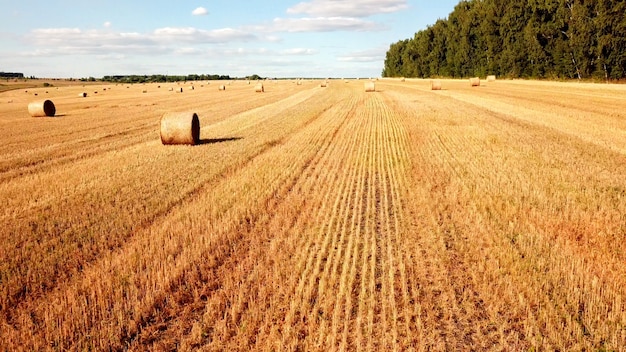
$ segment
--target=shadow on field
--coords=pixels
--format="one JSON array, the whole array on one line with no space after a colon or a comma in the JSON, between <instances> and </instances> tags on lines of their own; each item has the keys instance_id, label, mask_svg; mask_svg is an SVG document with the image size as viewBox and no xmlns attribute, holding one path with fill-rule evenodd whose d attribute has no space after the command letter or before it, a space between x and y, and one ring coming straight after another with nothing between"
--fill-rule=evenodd
<instances>
[{"instance_id":1,"label":"shadow on field","mask_svg":"<svg viewBox=\"0 0 626 352\"><path fill-rule=\"evenodd\" d=\"M224 138L204 139L200 139L197 145L213 144L231 141L235 141L243 139L242 137L231 137L229 138Z\"/></svg>"}]
</instances>

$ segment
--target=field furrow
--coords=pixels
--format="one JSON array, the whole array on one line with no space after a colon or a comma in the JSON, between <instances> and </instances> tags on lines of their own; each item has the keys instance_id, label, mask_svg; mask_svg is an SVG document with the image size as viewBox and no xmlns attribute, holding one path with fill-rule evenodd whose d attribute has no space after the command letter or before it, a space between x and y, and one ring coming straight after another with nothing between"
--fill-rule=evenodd
<instances>
[{"instance_id":1,"label":"field furrow","mask_svg":"<svg viewBox=\"0 0 626 352\"><path fill-rule=\"evenodd\" d=\"M18 127L1 129L0 166L0 350L230 350L289 351L623 350L626 345L626 253L623 242L626 231L626 161L624 141L626 101L623 86L514 81L487 82L474 89L464 80L444 80L442 91L431 91L428 80L376 80L376 92L365 92L361 80L330 81L324 89L316 82L266 81L266 93L256 94L246 82L234 82L221 92L214 83L186 85L184 94L168 90L181 85L92 87L70 86L57 89L1 92L0 97L16 102L0 105L0 125ZM163 146L158 139L159 116L172 109L200 114L202 143L195 146ZM60 116L53 119L29 118L23 108L35 93L55 99ZM82 90L95 91L86 98L76 98Z\"/></svg>"},{"instance_id":2,"label":"field furrow","mask_svg":"<svg viewBox=\"0 0 626 352\"><path fill-rule=\"evenodd\" d=\"M101 221L95 215L109 217L123 209L113 210L108 213L101 213L102 207L96 212L93 208L93 213L88 211L84 213L85 219L87 223L82 224L75 218L68 219L68 226L64 227L61 233L58 229L50 231L50 228L40 228L42 236L23 238L21 244L17 248L19 255L11 254L11 252L2 252L8 260L3 260L2 272L3 278L3 289L6 294L5 299L7 306L16 303L9 303L21 300L28 297L35 298L63 281L76 270L81 270L92 258L96 258L102 249L95 247L98 243L88 237L82 237L86 234L80 230L82 228L89 229L89 233L94 236L101 235L93 229L91 224L98 223ZM141 221L136 212L136 205L132 203L125 205L134 210L125 216L116 217L116 221L132 221L131 233L121 232L115 237L110 237L115 233L105 232L108 237L101 237L103 241L102 243L108 250L114 249L120 246L125 242L129 240L129 235L134 236L142 231L141 228L149 228L149 224L155 221L160 217L166 215L188 200L194 198L196 194L202 193L202 189L209 189L202 183L217 181L226 174L230 173L249 162L266 151L277 143L276 132L283 133L288 132L284 128L291 125L293 128L297 128L311 116L315 116L316 108L306 112L313 115L303 115L303 119L297 120L291 119L289 123L284 123L289 114L285 116L280 115L272 124L267 124L259 129L268 131L275 130L274 135L270 134L263 135L262 143L252 144L253 149L249 149L248 156L244 154L232 159L233 164L228 168L227 164L218 168L215 168L212 173L205 173L199 178L192 181L192 188L188 188L183 194L179 193L174 196L180 197L172 203L163 203L163 199L159 200L165 207L160 210L152 208L150 213L145 221ZM67 235L74 236L83 241L89 241L90 247L78 247L78 254L75 247L70 247L66 249L69 250L67 255L57 249L55 257L37 257L38 262L30 261L30 258L34 258L44 250L40 247L47 248L58 248L63 241L75 241ZM30 232L17 229L11 231L11 227L12 223L9 223L8 231L4 234L21 234L26 235ZM121 227L118 222L114 222L109 224L113 227L114 231L122 231L128 228L127 226ZM63 218L60 216L53 216L49 213L50 217L41 219L39 221L48 219L55 222L55 226L58 226L57 218ZM57 268L62 266L68 268L77 268L63 273L59 273ZM150 163L150 160L141 160L139 165L150 166L157 165ZM83 192L93 198L93 188L86 188ZM18 324L12 313L7 319L13 324ZM6 237L6 241L19 241L20 237ZM23 270L20 268L28 268L27 274L18 274L18 269ZM174 179L165 179L161 181L167 184L174 184ZM281 124L283 130L277 130L272 127L277 123ZM290 108L295 109L299 109L287 103L282 111ZM38 289L34 290L29 288L22 291L22 287L30 287L25 285L31 285ZM36 238L37 242L35 246L27 244ZM57 197L51 198L50 201L59 202ZM170 150L170 155L176 154L176 150ZM45 279L47 285L43 286L38 282L43 282ZM163 187L162 191L168 191L168 187ZM93 160L89 160L84 163L88 165ZM50 239L47 241L43 241L47 235ZM171 167L180 167L180 165L173 164ZM46 273L56 272L58 274L52 275ZM195 163L186 167L195 167ZM80 253L81 250L88 251L83 254ZM130 151L132 156L137 151ZM187 147L178 148L179 152L183 149ZM41 182L37 178L32 181ZM34 235L31 228L30 236ZM191 174L187 179L192 180ZM117 203L110 204L117 207ZM97 202L100 207L103 205L99 202ZM59 207L60 212L65 210ZM227 128L232 128L232 126L224 126ZM268 142L263 142L263 139L268 140ZM158 177L158 172L153 175ZM220 160L216 158L214 163ZM66 180L72 180L69 176ZM153 191L159 192L158 188ZM325 99L319 96L318 99ZM196 171L201 171L204 169L199 169ZM154 197L154 193L149 196ZM76 174L75 169L72 173ZM29 249L27 252L23 249ZM133 191L132 187L129 191Z\"/></svg>"},{"instance_id":3,"label":"field furrow","mask_svg":"<svg viewBox=\"0 0 626 352\"><path fill-rule=\"evenodd\" d=\"M591 269L589 265L600 258L595 254L593 261L573 262L571 258L585 255L575 243L597 231L611 231L612 226L594 230L593 219L584 215L586 230L577 226L578 240L573 241L565 228L536 223L541 217L529 214L552 213L551 219L562 219L562 223L579 223L572 214L589 214L593 206L584 205L592 199L584 198L573 202L561 189L604 188L593 183L610 181L603 175L605 181L593 180L578 165L593 165L602 149L591 152L582 152L584 142L563 136L549 129L518 124L509 117L502 118L494 114L476 115L468 111L464 116L448 112L462 123L469 116L477 116L482 131L464 129L459 131L467 139L466 144L485 145L482 149L468 148L453 141L457 132L448 126L442 133L450 137L445 148L433 143L432 154L425 154L423 147L418 151L436 172L431 176L431 180L443 180L448 173L445 198L438 203L445 204L454 199L454 203L472 211L474 220L455 218L456 207L445 211L455 233L461 231L450 243L454 247L462 245L462 256L456 260L470 266L475 289L482 294L481 301L496 303L488 297L497 297L507 303L484 306L491 317L509 322L509 326L499 324L498 336L512 346L547 346L551 348L581 348L585 346L598 346L598 337L588 333L591 325L583 322L580 307L550 303L569 301L566 297L591 288L579 281L569 281L575 277L584 278ZM612 291L614 275L596 267L588 281L599 280L598 272L604 271L606 281L603 290L611 293L585 293L590 296L601 295L603 304L612 313L622 293ZM496 164L499 168L479 174L459 174L457 164L479 170L488 170ZM558 164L559 168L545 168L545 150L534 148L538 145L551 145L549 164ZM600 219L608 215L619 228L623 220L608 214L598 204ZM568 322L557 322L550 320L555 316L574 317ZM425 135L436 121L421 127L419 134ZM604 264L614 269L612 255L602 260ZM559 274L566 261L569 265L570 275ZM502 267L507 268L515 267L518 272L507 270L507 276L502 276ZM616 336L605 326L597 328L610 336ZM593 249L586 246L587 255L601 248L611 248L602 246ZM623 318L606 315L613 321L618 325ZM601 220L604 227L609 224L605 220ZM491 118L488 124L480 121ZM571 178L562 176L580 174ZM470 233L474 239L468 243ZM582 297L573 302L583 302Z\"/></svg>"}]
</instances>

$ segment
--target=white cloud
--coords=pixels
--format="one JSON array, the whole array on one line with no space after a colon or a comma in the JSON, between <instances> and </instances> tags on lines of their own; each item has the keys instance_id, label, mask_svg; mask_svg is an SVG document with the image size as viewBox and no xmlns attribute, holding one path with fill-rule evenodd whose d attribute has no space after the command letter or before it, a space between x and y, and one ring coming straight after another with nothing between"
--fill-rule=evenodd
<instances>
[{"instance_id":1,"label":"white cloud","mask_svg":"<svg viewBox=\"0 0 626 352\"><path fill-rule=\"evenodd\" d=\"M378 14L391 13L400 11L408 8L407 0L355 0L349 1L343 0L314 0L307 2L300 2L286 11L291 14L307 14L313 16L336 17L366 17Z\"/></svg>"},{"instance_id":2,"label":"white cloud","mask_svg":"<svg viewBox=\"0 0 626 352\"><path fill-rule=\"evenodd\" d=\"M313 18L275 18L270 26L264 27L259 27L259 30L273 32L323 32L346 31L372 31L385 29L380 24L356 18L342 17L317 17Z\"/></svg>"},{"instance_id":3,"label":"white cloud","mask_svg":"<svg viewBox=\"0 0 626 352\"><path fill-rule=\"evenodd\" d=\"M386 51L385 47L380 49L373 49L348 53L344 55L337 57L338 61L345 62L381 62L385 57Z\"/></svg>"},{"instance_id":4,"label":"white cloud","mask_svg":"<svg viewBox=\"0 0 626 352\"><path fill-rule=\"evenodd\" d=\"M263 37L262 36L262 40L269 42L278 43L283 41L283 39L277 36L273 35L268 35Z\"/></svg>"},{"instance_id":5,"label":"white cloud","mask_svg":"<svg viewBox=\"0 0 626 352\"><path fill-rule=\"evenodd\" d=\"M115 32L108 30L92 30L84 31L78 28L53 28L35 29L23 38L38 48L36 52L40 53L49 51L63 53L83 54L98 53L125 53L131 50L135 52L161 52L169 48L174 51L182 47L181 43L191 43L195 45L204 44L222 44L234 42L245 42L261 39L249 32L230 28L226 28L211 30L204 30L191 27L180 28L176 27L166 27L157 29L150 33L124 32Z\"/></svg>"},{"instance_id":6,"label":"white cloud","mask_svg":"<svg viewBox=\"0 0 626 352\"><path fill-rule=\"evenodd\" d=\"M202 7L199 7L192 11L192 15L197 16L203 16L208 14L208 10L206 8Z\"/></svg>"},{"instance_id":7,"label":"white cloud","mask_svg":"<svg viewBox=\"0 0 626 352\"><path fill-rule=\"evenodd\" d=\"M300 48L294 48L290 49L286 49L282 51L281 52L282 55L313 55L318 53L318 51L314 49Z\"/></svg>"},{"instance_id":8,"label":"white cloud","mask_svg":"<svg viewBox=\"0 0 626 352\"><path fill-rule=\"evenodd\" d=\"M248 41L258 39L254 34L240 30L229 28L216 29L208 31L191 27L167 27L163 28L157 29L153 32L155 40L160 41L166 40L171 41L171 40L189 42L193 42L197 44L206 43L226 43L234 41Z\"/></svg>"},{"instance_id":9,"label":"white cloud","mask_svg":"<svg viewBox=\"0 0 626 352\"><path fill-rule=\"evenodd\" d=\"M154 40L149 36L138 33L116 33L109 31L91 30L87 31L83 31L77 28L49 28L45 29L36 29L24 38L33 43L40 49L48 48L55 52L90 53L105 52L108 50L134 50L152 46L156 44Z\"/></svg>"},{"instance_id":10,"label":"white cloud","mask_svg":"<svg viewBox=\"0 0 626 352\"><path fill-rule=\"evenodd\" d=\"M82 33L82 31L78 28L46 28L42 29L34 29L32 32L33 34L38 35L44 36L49 35L53 35L51 36L58 35L64 36L67 35L74 35Z\"/></svg>"},{"instance_id":11,"label":"white cloud","mask_svg":"<svg viewBox=\"0 0 626 352\"><path fill-rule=\"evenodd\" d=\"M196 48L184 47L180 48L179 48L174 51L176 54L183 55L197 55L202 53L202 51Z\"/></svg>"},{"instance_id":12,"label":"white cloud","mask_svg":"<svg viewBox=\"0 0 626 352\"><path fill-rule=\"evenodd\" d=\"M103 26L106 28L110 28L112 25L112 23L108 21L104 22Z\"/></svg>"}]
</instances>

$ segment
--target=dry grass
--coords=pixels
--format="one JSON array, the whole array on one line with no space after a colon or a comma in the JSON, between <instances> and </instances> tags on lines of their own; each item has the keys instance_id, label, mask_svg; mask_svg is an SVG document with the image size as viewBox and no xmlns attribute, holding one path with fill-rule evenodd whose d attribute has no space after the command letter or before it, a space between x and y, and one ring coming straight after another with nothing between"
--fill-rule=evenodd
<instances>
[{"instance_id":1,"label":"dry grass","mask_svg":"<svg viewBox=\"0 0 626 352\"><path fill-rule=\"evenodd\" d=\"M19 104L30 98L20 90L1 94L17 103L0 105L0 126L0 136L6 144L0 151L0 195L7 203L0 212L0 350L389 350L622 350L626 344L624 299L626 283L624 232L626 228L626 142L621 138L626 130L624 87L501 81L496 89L473 90L465 81L445 81L446 90L432 94L429 81L381 80L379 94L366 94L360 85L335 85L323 90L311 81L298 88L289 81L272 84L272 94L250 95L248 85L233 85L227 96L216 90L205 90L201 104L193 94L172 94L163 89L147 95L121 88L84 99L76 96L85 88L63 87L49 95L64 106L62 118L33 121ZM158 141L158 120L170 107L199 113L204 141L194 148L167 148Z\"/></svg>"}]
</instances>

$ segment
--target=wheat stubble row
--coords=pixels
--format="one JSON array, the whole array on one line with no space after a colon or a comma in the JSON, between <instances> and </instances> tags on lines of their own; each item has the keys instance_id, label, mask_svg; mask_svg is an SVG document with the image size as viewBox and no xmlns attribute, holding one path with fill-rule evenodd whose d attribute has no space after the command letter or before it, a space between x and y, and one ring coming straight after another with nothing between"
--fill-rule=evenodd
<instances>
[{"instance_id":1,"label":"wheat stubble row","mask_svg":"<svg viewBox=\"0 0 626 352\"><path fill-rule=\"evenodd\" d=\"M211 181L220 178L271 148L285 136L311 118L324 106L320 102L327 99L319 95L311 102L312 108L300 115L299 119L289 118L293 111L301 111L300 102L317 94L312 90L304 90L283 100L280 109L270 105L265 111L259 110L247 121L262 120L268 114L276 114L274 121L242 130L238 124L204 128L207 135L240 138L227 143L209 143L200 148L163 148L158 141L150 141L131 148L106 153L75 163L19 179L2 185L3 194L10 203L3 218L2 285L3 296L2 309L9 322L18 307L48 291L83 270L88 263L99 258L101 254L115 250L157 219L170 212L172 208L198 193ZM236 136L229 135L231 130L239 132Z\"/></svg>"},{"instance_id":2,"label":"wheat stubble row","mask_svg":"<svg viewBox=\"0 0 626 352\"><path fill-rule=\"evenodd\" d=\"M416 83L379 82L376 93L364 93L360 82L332 82L328 88L305 87L259 107L240 107L240 113L212 121L201 133L242 139L171 150L149 141L107 152L89 155L75 163L51 166L2 184L2 191L13 196L3 224L15 234L32 234L14 239L5 232L9 245L4 247L3 275L23 264L56 281L27 276L49 286L7 298L0 331L8 348L56 349L349 350L427 350L616 349L626 345L623 252L626 207L623 183L626 161L621 149L622 121L617 113L603 126L604 99L597 89L576 88L576 102L564 99L571 90L558 88L549 94L563 103L563 114L543 102L531 106L531 96L547 87L513 83L481 87L474 101L467 86L431 93ZM13 246L27 243L59 268L70 267L66 276L39 264ZM92 243L96 251L81 258L79 270L73 260L73 243ZM78 211L76 205L88 206L88 199L124 220L94 217L95 210ZM45 189L38 200L17 194L55 180L61 189ZM585 106L584 97L602 106L587 122L575 114ZM112 233L119 243L109 244L100 233ZM525 104L525 109L507 111L515 104ZM84 229L96 233L84 242ZM31 224L45 223L46 229L31 228Z\"/></svg>"},{"instance_id":3,"label":"wheat stubble row","mask_svg":"<svg viewBox=\"0 0 626 352\"><path fill-rule=\"evenodd\" d=\"M554 349L621 348L624 344L623 273L624 200L623 185L624 155L612 152L613 146L601 147L587 141L586 131L575 134L570 126L562 130L544 127L543 122L527 123L539 118L541 111L529 116L519 116L520 112L495 113L487 106L467 107L464 114L453 113L449 107L459 105L459 100L446 100L440 107L432 106L432 114L415 125L414 139L424 140L417 150L428 167L418 171L424 174L424 180L436 187L427 194L443 207L452 241L445 243L446 248L463 245L461 253L470 267L471 280L467 280L479 294L481 306L489 313L485 326L498 331L495 336L500 345ZM406 114L414 114L407 92L394 99L403 103ZM480 93L495 101L499 99L500 93ZM624 131L616 131L611 139L620 144L619 136Z\"/></svg>"}]
</instances>

